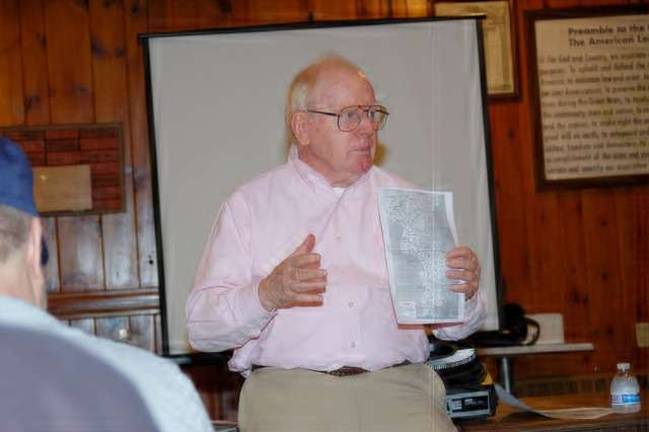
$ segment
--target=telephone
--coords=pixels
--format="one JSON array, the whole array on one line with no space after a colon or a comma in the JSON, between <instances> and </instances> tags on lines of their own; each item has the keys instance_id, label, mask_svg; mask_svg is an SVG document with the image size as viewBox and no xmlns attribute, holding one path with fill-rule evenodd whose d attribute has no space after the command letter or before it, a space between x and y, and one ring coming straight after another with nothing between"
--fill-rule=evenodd
<instances>
[{"instance_id":1,"label":"telephone","mask_svg":"<svg viewBox=\"0 0 649 432\"><path fill-rule=\"evenodd\" d=\"M463 341L479 347L511 346L515 345L532 345L537 341L540 333L540 328L537 322L525 316L525 311L519 304L513 303L504 305L504 325L502 330L477 332ZM529 330L533 330L532 334L528 336Z\"/></svg>"}]
</instances>

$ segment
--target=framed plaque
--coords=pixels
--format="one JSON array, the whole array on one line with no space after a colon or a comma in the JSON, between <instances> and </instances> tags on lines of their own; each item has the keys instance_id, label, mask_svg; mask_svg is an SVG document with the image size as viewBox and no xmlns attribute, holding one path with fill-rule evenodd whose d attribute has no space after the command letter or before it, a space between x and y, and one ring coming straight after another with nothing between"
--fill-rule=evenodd
<instances>
[{"instance_id":1,"label":"framed plaque","mask_svg":"<svg viewBox=\"0 0 649 432\"><path fill-rule=\"evenodd\" d=\"M526 14L526 24L530 42L529 59L533 122L535 127L537 184L539 188L556 187L584 187L646 183L649 179L649 17L646 5L632 8L577 9L544 11L531 11Z\"/></svg>"}]
</instances>

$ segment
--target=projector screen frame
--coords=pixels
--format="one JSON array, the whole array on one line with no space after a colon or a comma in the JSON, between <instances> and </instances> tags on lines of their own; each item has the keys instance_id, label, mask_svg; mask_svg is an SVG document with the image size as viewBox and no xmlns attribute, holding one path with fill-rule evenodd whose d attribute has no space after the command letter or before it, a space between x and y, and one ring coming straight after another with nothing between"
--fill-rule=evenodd
<instances>
[{"instance_id":1,"label":"projector screen frame","mask_svg":"<svg viewBox=\"0 0 649 432\"><path fill-rule=\"evenodd\" d=\"M152 32L139 35L139 41L142 45L144 66L149 145L151 185L157 262L160 311L162 355L171 359L180 364L224 363L230 356L231 350L220 353L205 353L193 352L177 354L169 351L169 324L167 308L167 295L165 273L161 207L159 184L158 159L151 70L151 56L149 44L150 39L189 36L294 30L323 29L341 27L353 27L408 23L466 20L471 19L476 21L477 41L477 48L479 56L479 69L481 89L482 115L489 209L491 221L491 236L497 308L498 328L503 327L502 278L500 270L500 255L491 149L489 116L482 27L481 22L484 17L477 17L437 17L336 21L298 22L195 30L176 32Z\"/></svg>"}]
</instances>

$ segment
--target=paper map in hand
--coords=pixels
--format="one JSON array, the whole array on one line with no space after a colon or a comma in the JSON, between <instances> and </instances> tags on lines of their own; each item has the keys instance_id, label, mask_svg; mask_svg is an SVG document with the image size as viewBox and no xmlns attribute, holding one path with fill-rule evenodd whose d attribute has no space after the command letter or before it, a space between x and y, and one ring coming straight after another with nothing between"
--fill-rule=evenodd
<instances>
[{"instance_id":1,"label":"paper map in hand","mask_svg":"<svg viewBox=\"0 0 649 432\"><path fill-rule=\"evenodd\" d=\"M449 286L457 282L447 279L445 274L447 270L445 259L447 253L455 246L457 238L453 213L453 199L452 192L429 191L398 188L385 188L379 192L379 205L391 294L398 322L404 324L414 324L460 322L464 320L464 294L450 291Z\"/></svg>"}]
</instances>

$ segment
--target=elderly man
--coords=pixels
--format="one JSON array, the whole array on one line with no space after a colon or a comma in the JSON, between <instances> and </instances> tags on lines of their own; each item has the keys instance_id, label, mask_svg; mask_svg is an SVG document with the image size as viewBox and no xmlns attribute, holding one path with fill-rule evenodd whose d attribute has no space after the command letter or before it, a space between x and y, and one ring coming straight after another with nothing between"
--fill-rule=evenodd
<instances>
[{"instance_id":1,"label":"elderly man","mask_svg":"<svg viewBox=\"0 0 649 432\"><path fill-rule=\"evenodd\" d=\"M42 226L33 200L31 167L22 149L6 138L0 138L0 344L2 351L0 358L0 393L4 396L0 408L0 431L58 430L63 431L213 431L211 424L199 397L190 381L170 362L141 349L94 337L64 325L44 311L47 299L41 262Z\"/></svg>"},{"instance_id":2,"label":"elderly man","mask_svg":"<svg viewBox=\"0 0 649 432\"><path fill-rule=\"evenodd\" d=\"M429 345L423 326L398 326L391 301L377 202L379 188L409 184L373 165L378 131L385 123L389 111L376 102L373 87L361 70L343 58L332 56L323 58L297 74L289 90L286 117L293 143L288 163L262 175L237 189L224 204L211 232L186 306L189 337L193 348L212 352L235 348L229 367L248 376L240 400L239 419L241 430L324 431L375 431L379 430L440 431L455 430L443 407L444 389L439 377L423 363L428 357ZM467 247L457 247L447 256L448 278L464 281L450 288L466 294L466 323L435 330L440 338L463 338L477 329L483 317L484 305L477 294L480 270L476 255Z\"/></svg>"}]
</instances>

